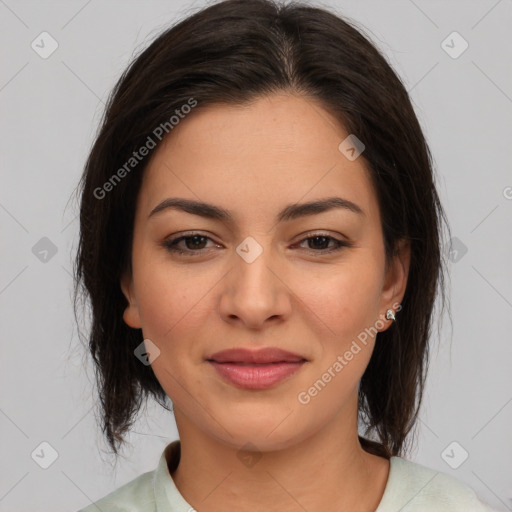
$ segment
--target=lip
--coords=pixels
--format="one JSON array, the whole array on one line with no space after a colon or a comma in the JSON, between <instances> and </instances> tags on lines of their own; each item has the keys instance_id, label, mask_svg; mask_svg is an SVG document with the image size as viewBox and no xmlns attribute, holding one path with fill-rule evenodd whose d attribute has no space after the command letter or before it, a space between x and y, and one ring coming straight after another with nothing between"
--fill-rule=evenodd
<instances>
[{"instance_id":1,"label":"lip","mask_svg":"<svg viewBox=\"0 0 512 512\"><path fill-rule=\"evenodd\" d=\"M270 388L290 377L300 369L307 360L302 356L276 348L265 348L260 350L238 349L231 349L215 353L211 356L207 360L224 380L240 388L258 390Z\"/></svg>"},{"instance_id":2,"label":"lip","mask_svg":"<svg viewBox=\"0 0 512 512\"><path fill-rule=\"evenodd\" d=\"M247 349L243 348L229 349L217 352L207 358L207 360L212 360L219 363L229 363L262 364L286 362L298 362L307 360L303 356L274 347L268 347L255 350Z\"/></svg>"},{"instance_id":3,"label":"lip","mask_svg":"<svg viewBox=\"0 0 512 512\"><path fill-rule=\"evenodd\" d=\"M306 361L304 360L300 362L286 362L262 364L250 364L220 363L213 361L208 361L226 381L240 388L257 390L266 389L276 385L292 375L299 370Z\"/></svg>"}]
</instances>

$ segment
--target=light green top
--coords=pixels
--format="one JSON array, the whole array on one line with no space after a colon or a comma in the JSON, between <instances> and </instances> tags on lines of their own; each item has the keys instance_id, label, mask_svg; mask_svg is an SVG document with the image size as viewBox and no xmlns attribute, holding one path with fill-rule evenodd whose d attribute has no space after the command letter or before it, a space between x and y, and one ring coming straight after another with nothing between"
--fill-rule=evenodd
<instances>
[{"instance_id":1,"label":"light green top","mask_svg":"<svg viewBox=\"0 0 512 512\"><path fill-rule=\"evenodd\" d=\"M471 488L453 477L399 457L391 457L390 462L390 470L385 490L376 512L493 512L492 508L482 502ZM195 510L183 497L175 485L170 473L178 466L180 455L180 441L176 440L166 446L154 471L144 473L101 499L77 512L191 512Z\"/></svg>"}]
</instances>

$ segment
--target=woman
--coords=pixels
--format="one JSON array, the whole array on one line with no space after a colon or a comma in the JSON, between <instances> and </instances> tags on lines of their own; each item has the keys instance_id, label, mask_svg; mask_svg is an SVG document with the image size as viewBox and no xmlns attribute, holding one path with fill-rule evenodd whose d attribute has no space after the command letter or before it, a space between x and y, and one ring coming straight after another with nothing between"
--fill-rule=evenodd
<instances>
[{"instance_id":1,"label":"woman","mask_svg":"<svg viewBox=\"0 0 512 512\"><path fill-rule=\"evenodd\" d=\"M404 86L377 49L349 23L324 10L303 5L278 6L268 0L228 0L205 8L159 36L128 68L113 91L81 182L81 233L76 265L77 297L81 287L91 300L93 320L89 343L98 371L104 432L115 454L145 396L154 396L164 408L171 398L180 440L167 445L156 470L142 475L84 510L166 511L345 510L366 512L415 511L491 511L463 482L402 458L417 418L424 385L434 302L438 292L444 300L441 228L445 215L437 195L428 148Z\"/></svg>"}]
</instances>

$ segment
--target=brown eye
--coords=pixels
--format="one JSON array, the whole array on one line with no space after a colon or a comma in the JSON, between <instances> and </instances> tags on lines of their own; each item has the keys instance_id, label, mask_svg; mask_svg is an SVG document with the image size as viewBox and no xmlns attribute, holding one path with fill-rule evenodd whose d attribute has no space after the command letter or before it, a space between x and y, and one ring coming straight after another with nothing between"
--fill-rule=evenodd
<instances>
[{"instance_id":1,"label":"brown eye","mask_svg":"<svg viewBox=\"0 0 512 512\"><path fill-rule=\"evenodd\" d=\"M307 242L307 246L306 250L313 253L323 254L330 253L337 251L345 247L350 247L353 245L351 243L345 242L337 239L331 236L322 234L316 234L303 239L298 243L301 245Z\"/></svg>"},{"instance_id":2,"label":"brown eye","mask_svg":"<svg viewBox=\"0 0 512 512\"><path fill-rule=\"evenodd\" d=\"M181 255L194 256L205 252L209 249L206 245L209 240L213 242L212 238L199 234L192 234L190 235L186 235L164 241L162 245L168 250L173 253L176 253Z\"/></svg>"},{"instance_id":3,"label":"brown eye","mask_svg":"<svg viewBox=\"0 0 512 512\"><path fill-rule=\"evenodd\" d=\"M316 237L311 237L307 239L308 241L308 247L311 249L327 249L332 239L333 238L322 236L314 236Z\"/></svg>"},{"instance_id":4,"label":"brown eye","mask_svg":"<svg viewBox=\"0 0 512 512\"><path fill-rule=\"evenodd\" d=\"M185 241L186 248L191 250L202 249L204 248L205 242L207 239L207 237L200 235L195 235L191 237L184 237L181 239Z\"/></svg>"}]
</instances>

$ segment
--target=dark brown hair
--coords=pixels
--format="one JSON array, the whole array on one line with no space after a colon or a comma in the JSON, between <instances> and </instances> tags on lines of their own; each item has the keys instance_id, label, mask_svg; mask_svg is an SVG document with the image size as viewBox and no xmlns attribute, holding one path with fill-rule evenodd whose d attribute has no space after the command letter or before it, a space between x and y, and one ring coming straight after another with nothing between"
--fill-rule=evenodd
<instances>
[{"instance_id":1,"label":"dark brown hair","mask_svg":"<svg viewBox=\"0 0 512 512\"><path fill-rule=\"evenodd\" d=\"M295 3L283 5L267 0L227 0L202 9L164 32L136 57L114 87L78 187L81 196L79 245L75 263L75 315L79 296L90 301L92 319L87 343L95 365L101 408L103 431L115 455L143 402L151 395L166 409L169 400L150 367L143 365L134 355L134 349L143 341L142 329L132 329L122 321L127 302L119 286L123 271L131 271L131 249L137 196L149 156L113 184L112 178L160 126L169 126L169 119L193 97L199 108L212 103L242 104L266 94L289 91L318 101L365 144L364 158L374 185L381 214L386 256L389 263L401 238L411 241L411 261L407 286L396 323L378 334L374 352L359 385L360 426L365 428L365 437L359 437L364 450L386 457L403 454L421 404L429 355L429 342L435 301L439 289L445 306L442 223L447 221L435 188L431 156L405 87L387 62L361 30L339 16L322 9ZM110 179L109 194L99 193Z\"/></svg>"}]
</instances>

